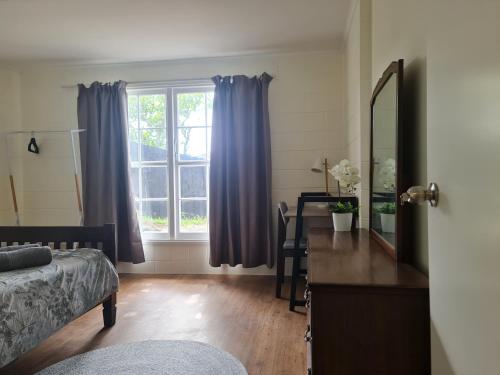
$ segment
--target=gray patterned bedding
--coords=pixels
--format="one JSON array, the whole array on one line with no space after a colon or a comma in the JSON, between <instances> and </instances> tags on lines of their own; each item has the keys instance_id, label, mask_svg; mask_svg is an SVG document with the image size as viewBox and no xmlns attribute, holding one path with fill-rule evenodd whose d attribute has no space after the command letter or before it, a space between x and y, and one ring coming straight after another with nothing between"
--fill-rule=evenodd
<instances>
[{"instance_id":1,"label":"gray patterned bedding","mask_svg":"<svg viewBox=\"0 0 500 375\"><path fill-rule=\"evenodd\" d=\"M0 368L34 347L53 333L71 321L94 307L118 289L118 276L117 271L105 255L99 250L84 248L73 250L61 251L53 250L53 261L45 266L5 272L0 272Z\"/></svg>"}]
</instances>

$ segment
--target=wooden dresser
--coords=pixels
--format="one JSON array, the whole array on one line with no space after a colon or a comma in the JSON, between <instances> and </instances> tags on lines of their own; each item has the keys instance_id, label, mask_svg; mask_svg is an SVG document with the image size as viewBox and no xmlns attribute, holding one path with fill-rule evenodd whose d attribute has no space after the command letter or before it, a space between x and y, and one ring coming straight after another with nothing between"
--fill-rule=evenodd
<instances>
[{"instance_id":1,"label":"wooden dresser","mask_svg":"<svg viewBox=\"0 0 500 375\"><path fill-rule=\"evenodd\" d=\"M335 232L330 229L313 228L309 231L308 268L308 286L306 290L306 305L308 309L308 325L305 338L308 348L308 373L315 375L421 375L430 374L430 329L428 280L425 275L408 265L395 262L365 230L350 232Z\"/></svg>"}]
</instances>

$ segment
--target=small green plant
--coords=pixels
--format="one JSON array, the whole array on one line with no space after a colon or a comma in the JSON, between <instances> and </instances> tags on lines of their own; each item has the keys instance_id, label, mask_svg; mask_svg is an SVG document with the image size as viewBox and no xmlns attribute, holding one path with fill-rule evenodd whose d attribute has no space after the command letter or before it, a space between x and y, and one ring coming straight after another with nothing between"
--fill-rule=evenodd
<instances>
[{"instance_id":1,"label":"small green plant","mask_svg":"<svg viewBox=\"0 0 500 375\"><path fill-rule=\"evenodd\" d=\"M164 217L156 217L145 215L142 216L142 221L145 223L157 225L167 225L168 223L168 219Z\"/></svg>"},{"instance_id":2,"label":"small green plant","mask_svg":"<svg viewBox=\"0 0 500 375\"><path fill-rule=\"evenodd\" d=\"M206 232L208 223L208 216L191 215L187 215L183 213L181 217L180 224L183 231L194 232ZM141 216L141 223L143 227L146 231L168 231L168 218L164 217L157 217L146 215Z\"/></svg>"},{"instance_id":3,"label":"small green plant","mask_svg":"<svg viewBox=\"0 0 500 375\"><path fill-rule=\"evenodd\" d=\"M208 220L207 216L189 215L182 214L181 221L181 225L186 226L190 226L205 225L207 224Z\"/></svg>"},{"instance_id":4,"label":"small green plant","mask_svg":"<svg viewBox=\"0 0 500 375\"><path fill-rule=\"evenodd\" d=\"M354 207L350 202L345 203L341 202L336 202L338 203L333 203L329 204L329 211L333 213L350 213L357 214L358 212L358 207Z\"/></svg>"},{"instance_id":5,"label":"small green plant","mask_svg":"<svg viewBox=\"0 0 500 375\"><path fill-rule=\"evenodd\" d=\"M375 212L382 214L395 214L396 212L396 204L394 203L385 203L385 204L375 209Z\"/></svg>"}]
</instances>

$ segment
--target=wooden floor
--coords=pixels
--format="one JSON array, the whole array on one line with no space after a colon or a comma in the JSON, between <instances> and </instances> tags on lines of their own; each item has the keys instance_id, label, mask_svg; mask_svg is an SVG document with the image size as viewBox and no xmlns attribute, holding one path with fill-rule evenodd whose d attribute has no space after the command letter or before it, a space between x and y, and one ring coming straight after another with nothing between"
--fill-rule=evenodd
<instances>
[{"instance_id":1,"label":"wooden floor","mask_svg":"<svg viewBox=\"0 0 500 375\"><path fill-rule=\"evenodd\" d=\"M306 371L306 347L303 339L307 317L302 313L288 312L288 300L274 298L274 278L266 276L122 276L118 302L117 324L108 330L103 328L101 306L95 309L65 327L40 345L0 371L1 374L31 374L51 364L76 354L115 344L143 340L168 339L182 339L206 342L232 353L245 365L250 375L303 375ZM289 291L285 288L284 295Z\"/></svg>"}]
</instances>

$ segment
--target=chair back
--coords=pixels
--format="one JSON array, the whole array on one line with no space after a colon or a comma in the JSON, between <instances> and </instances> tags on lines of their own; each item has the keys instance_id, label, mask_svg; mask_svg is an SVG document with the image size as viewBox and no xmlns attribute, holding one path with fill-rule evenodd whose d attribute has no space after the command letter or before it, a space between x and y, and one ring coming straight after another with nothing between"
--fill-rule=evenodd
<instances>
[{"instance_id":1,"label":"chair back","mask_svg":"<svg viewBox=\"0 0 500 375\"><path fill-rule=\"evenodd\" d=\"M278 212L281 219L285 225L287 225L289 221L289 217L285 216L285 215L288 211L288 206L286 202L282 201L278 203Z\"/></svg>"},{"instance_id":2,"label":"chair back","mask_svg":"<svg viewBox=\"0 0 500 375\"><path fill-rule=\"evenodd\" d=\"M303 226L303 213L304 207L306 203L327 203L346 202L350 202L354 207L358 207L358 198L354 196L350 197L342 197L325 195L315 196L307 195L303 195L298 197L297 208L296 220L295 237L295 247L298 248L299 247L300 239L302 238ZM352 228L356 227L355 226L355 218L353 214Z\"/></svg>"},{"instance_id":3,"label":"chair back","mask_svg":"<svg viewBox=\"0 0 500 375\"><path fill-rule=\"evenodd\" d=\"M285 215L288 210L288 207L286 202L282 201L278 203L278 231L277 235L278 245L281 246L286 239L286 231L288 223L290 219Z\"/></svg>"},{"instance_id":4,"label":"chair back","mask_svg":"<svg viewBox=\"0 0 500 375\"><path fill-rule=\"evenodd\" d=\"M331 196L330 193L324 192L301 192L301 197L310 196Z\"/></svg>"}]
</instances>

